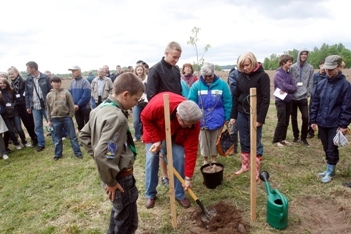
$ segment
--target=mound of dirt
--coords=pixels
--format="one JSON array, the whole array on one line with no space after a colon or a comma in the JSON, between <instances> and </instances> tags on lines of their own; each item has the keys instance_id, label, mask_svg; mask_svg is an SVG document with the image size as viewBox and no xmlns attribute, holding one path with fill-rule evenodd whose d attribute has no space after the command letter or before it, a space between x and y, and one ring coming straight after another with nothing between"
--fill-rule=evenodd
<instances>
[{"instance_id":1,"label":"mound of dirt","mask_svg":"<svg viewBox=\"0 0 351 234\"><path fill-rule=\"evenodd\" d=\"M214 215L210 218L207 223L202 217L203 215L202 211L195 211L191 216L191 220L194 225L188 228L185 234L193 234L197 233L206 234L210 233L225 234L231 233L232 234L244 234L249 233L250 226L248 222L244 221L241 216L242 211L237 209L233 206L226 203L222 201L211 207L207 207L210 213ZM215 212L216 210L215 215L211 212L214 208Z\"/></svg>"}]
</instances>

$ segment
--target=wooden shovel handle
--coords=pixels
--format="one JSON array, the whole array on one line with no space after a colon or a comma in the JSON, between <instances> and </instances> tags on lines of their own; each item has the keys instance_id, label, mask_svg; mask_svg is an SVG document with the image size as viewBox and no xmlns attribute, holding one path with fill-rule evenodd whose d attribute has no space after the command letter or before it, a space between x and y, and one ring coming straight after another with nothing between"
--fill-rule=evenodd
<instances>
[{"instance_id":1,"label":"wooden shovel handle","mask_svg":"<svg viewBox=\"0 0 351 234\"><path fill-rule=\"evenodd\" d=\"M175 168L173 166L173 173L177 178L183 185L185 184L184 180ZM192 198L195 202L198 200L197 196L195 195L191 188L188 188L187 191Z\"/></svg>"}]
</instances>

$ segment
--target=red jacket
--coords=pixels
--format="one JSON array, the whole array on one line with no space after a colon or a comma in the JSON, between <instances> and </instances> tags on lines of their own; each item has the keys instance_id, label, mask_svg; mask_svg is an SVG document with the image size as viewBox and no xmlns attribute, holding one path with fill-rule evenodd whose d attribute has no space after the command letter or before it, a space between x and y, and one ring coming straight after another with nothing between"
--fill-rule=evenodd
<instances>
[{"instance_id":1,"label":"red jacket","mask_svg":"<svg viewBox=\"0 0 351 234\"><path fill-rule=\"evenodd\" d=\"M193 175L196 162L199 141L200 125L199 121L190 128L183 128L181 127L175 114L177 106L183 101L187 99L175 93L169 92L161 92L152 98L144 109L141 114L141 119L143 126L143 143L153 143L165 140L166 138L165 126L164 107L163 95L168 93L169 97L169 101L171 120L171 134L173 142L184 147L185 161L184 175L191 178Z\"/></svg>"}]
</instances>

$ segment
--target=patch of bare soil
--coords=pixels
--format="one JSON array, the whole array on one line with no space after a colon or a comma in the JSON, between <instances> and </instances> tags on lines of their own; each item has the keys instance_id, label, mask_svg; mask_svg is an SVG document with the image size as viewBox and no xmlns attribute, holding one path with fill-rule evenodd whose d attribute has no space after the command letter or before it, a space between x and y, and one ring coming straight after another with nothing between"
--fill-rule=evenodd
<instances>
[{"instance_id":1,"label":"patch of bare soil","mask_svg":"<svg viewBox=\"0 0 351 234\"><path fill-rule=\"evenodd\" d=\"M325 200L321 198L317 197L309 196L305 196L307 197L302 197L289 204L290 206L289 208L291 213L295 213L299 218L299 225L300 231L296 231L299 233L336 233L340 234L345 233L351 233L351 217L350 213L351 211L349 207L345 207L338 205L332 199Z\"/></svg>"},{"instance_id":2,"label":"patch of bare soil","mask_svg":"<svg viewBox=\"0 0 351 234\"><path fill-rule=\"evenodd\" d=\"M231 205L225 203L225 202L221 201L212 207L206 208L213 214L211 211L213 208L216 212L206 221L204 221L203 215L202 211L194 211L191 215L190 219L192 220L193 225L190 226L184 234L193 234L197 233L206 234L214 233L219 234L227 234L229 233L234 234L238 233L239 234L245 234L250 232L250 227L249 223L244 220L241 215L242 211L238 209Z\"/></svg>"}]
</instances>

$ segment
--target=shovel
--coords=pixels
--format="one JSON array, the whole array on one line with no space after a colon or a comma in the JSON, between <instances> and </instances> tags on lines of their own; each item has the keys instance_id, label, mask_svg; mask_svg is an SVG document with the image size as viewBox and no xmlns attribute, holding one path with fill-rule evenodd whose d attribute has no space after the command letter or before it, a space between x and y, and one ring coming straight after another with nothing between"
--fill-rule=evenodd
<instances>
[{"instance_id":1,"label":"shovel","mask_svg":"<svg viewBox=\"0 0 351 234\"><path fill-rule=\"evenodd\" d=\"M198 204L202 211L201 218L202 221L206 223L209 223L212 217L216 215L216 211L213 207L209 210L206 209L202 203L197 197L194 193L191 188L188 188L187 191L194 201ZM185 183L183 179L176 169L173 166L173 173L182 184L184 185L184 183Z\"/></svg>"}]
</instances>

